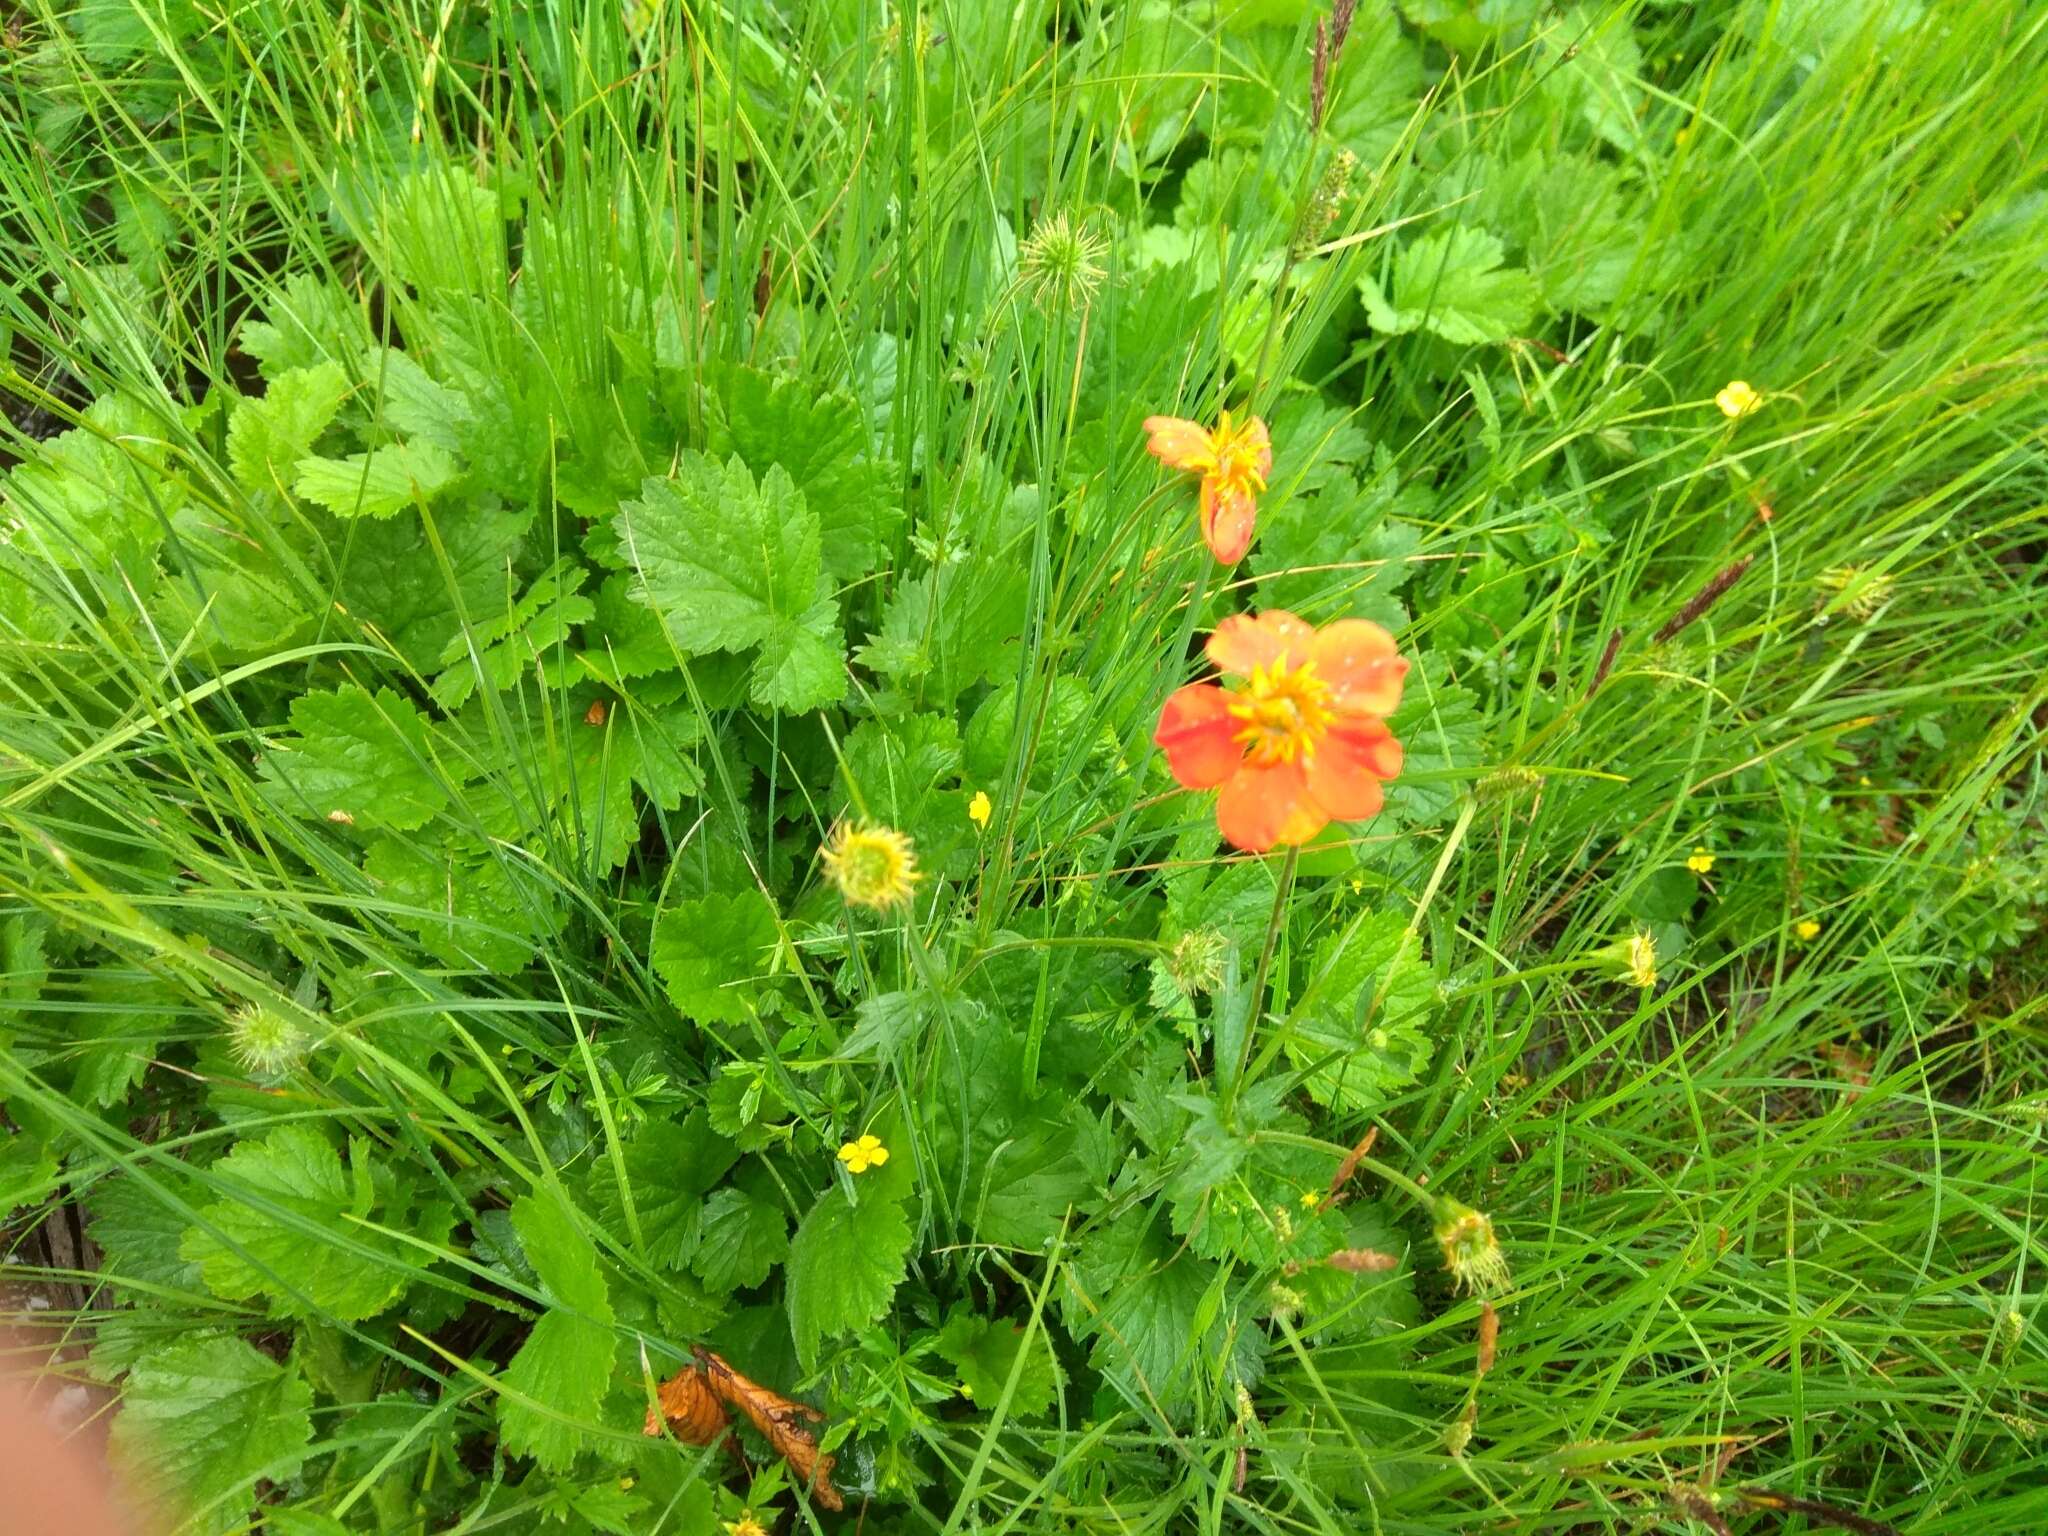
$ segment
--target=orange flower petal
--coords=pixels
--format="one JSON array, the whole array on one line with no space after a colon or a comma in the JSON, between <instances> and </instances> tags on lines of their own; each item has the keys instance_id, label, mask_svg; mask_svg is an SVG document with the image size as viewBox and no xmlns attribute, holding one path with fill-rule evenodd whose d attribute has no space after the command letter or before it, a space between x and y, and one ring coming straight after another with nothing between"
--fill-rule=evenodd
<instances>
[{"instance_id":1,"label":"orange flower petal","mask_svg":"<svg viewBox=\"0 0 2048 1536\"><path fill-rule=\"evenodd\" d=\"M1224 838L1234 846L1247 852L1264 853L1281 841L1299 842L1319 831L1328 818L1308 795L1305 767L1297 760L1266 765L1244 764L1220 789L1217 806L1218 826Z\"/></svg>"},{"instance_id":2,"label":"orange flower petal","mask_svg":"<svg viewBox=\"0 0 2048 1536\"><path fill-rule=\"evenodd\" d=\"M1257 503L1252 492L1244 487L1221 488L1216 477L1210 474L1203 479L1201 490L1200 526L1202 535L1215 560L1226 565L1233 565L1243 558L1253 537Z\"/></svg>"},{"instance_id":3,"label":"orange flower petal","mask_svg":"<svg viewBox=\"0 0 2048 1536\"><path fill-rule=\"evenodd\" d=\"M1304 844L1323 830L1332 819L1327 810L1310 794L1305 794L1283 823L1276 841L1282 846Z\"/></svg>"},{"instance_id":4,"label":"orange flower petal","mask_svg":"<svg viewBox=\"0 0 2048 1536\"><path fill-rule=\"evenodd\" d=\"M1166 754L1170 772L1181 787L1200 790L1223 784L1238 767L1245 749L1234 737L1239 723L1228 711L1229 699L1223 690L1210 683L1184 685L1166 700L1153 740Z\"/></svg>"},{"instance_id":5,"label":"orange flower petal","mask_svg":"<svg viewBox=\"0 0 2048 1536\"><path fill-rule=\"evenodd\" d=\"M1298 666L1310 657L1316 634L1312 627L1286 610L1270 609L1256 615L1237 614L1224 618L1210 637L1206 649L1210 661L1226 674L1247 675L1260 666L1269 669L1285 655L1290 666Z\"/></svg>"},{"instance_id":6,"label":"orange flower petal","mask_svg":"<svg viewBox=\"0 0 2048 1536\"><path fill-rule=\"evenodd\" d=\"M1350 821L1365 820L1377 814L1384 804L1380 780L1394 776L1400 765L1400 746L1378 722L1342 721L1334 723L1321 742L1308 766L1307 787L1314 800L1334 819Z\"/></svg>"},{"instance_id":7,"label":"orange flower petal","mask_svg":"<svg viewBox=\"0 0 2048 1536\"><path fill-rule=\"evenodd\" d=\"M1330 623L1317 633L1310 656L1318 676L1331 687L1333 704L1343 711L1385 716L1397 709L1409 661L1396 655L1394 638L1382 627L1367 620L1349 619Z\"/></svg>"},{"instance_id":8,"label":"orange flower petal","mask_svg":"<svg viewBox=\"0 0 2048 1536\"><path fill-rule=\"evenodd\" d=\"M1181 418L1155 415L1145 419L1143 425L1148 435L1147 451L1169 467L1186 470L1210 470L1216 466L1217 460L1214 441L1209 431L1196 422Z\"/></svg>"}]
</instances>

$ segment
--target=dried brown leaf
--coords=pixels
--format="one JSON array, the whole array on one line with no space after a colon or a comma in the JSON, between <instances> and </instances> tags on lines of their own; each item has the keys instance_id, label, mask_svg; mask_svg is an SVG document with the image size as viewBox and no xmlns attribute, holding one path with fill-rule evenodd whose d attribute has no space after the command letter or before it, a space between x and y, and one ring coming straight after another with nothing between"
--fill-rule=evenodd
<instances>
[{"instance_id":1,"label":"dried brown leaf","mask_svg":"<svg viewBox=\"0 0 2048 1536\"><path fill-rule=\"evenodd\" d=\"M680 1442L695 1446L711 1446L729 1430L729 1421L719 1398L712 1390L705 1372L696 1365L688 1365L659 1386L657 1394L658 1407L649 1408L643 1432L649 1436L660 1436L664 1418Z\"/></svg>"},{"instance_id":2,"label":"dried brown leaf","mask_svg":"<svg viewBox=\"0 0 2048 1536\"><path fill-rule=\"evenodd\" d=\"M813 1425L823 1416L811 1406L785 1397L745 1377L716 1354L700 1347L693 1352L710 1390L731 1407L739 1410L808 1487L818 1503L833 1512L844 1508L843 1498L829 1481L836 1457L820 1451Z\"/></svg>"},{"instance_id":3,"label":"dried brown leaf","mask_svg":"<svg viewBox=\"0 0 2048 1536\"><path fill-rule=\"evenodd\" d=\"M1360 1163L1371 1151L1377 1140L1379 1129L1376 1125L1368 1129L1363 1138L1342 1161L1331 1180L1328 1191L1329 1197L1335 1198L1355 1173Z\"/></svg>"}]
</instances>

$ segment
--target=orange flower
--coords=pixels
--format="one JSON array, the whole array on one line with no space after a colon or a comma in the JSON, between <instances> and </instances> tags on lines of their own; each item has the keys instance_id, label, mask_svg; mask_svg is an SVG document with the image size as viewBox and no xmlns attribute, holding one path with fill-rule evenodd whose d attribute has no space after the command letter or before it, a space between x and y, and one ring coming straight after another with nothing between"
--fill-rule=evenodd
<instances>
[{"instance_id":1,"label":"orange flower","mask_svg":"<svg viewBox=\"0 0 2048 1536\"><path fill-rule=\"evenodd\" d=\"M1203 537L1216 560L1229 566L1243 558L1253 537L1257 495L1264 492L1272 466L1270 439L1265 423L1256 416L1237 427L1226 410L1213 433L1191 420L1165 416L1148 416L1143 425L1149 435L1147 451L1171 468L1201 473L1200 526Z\"/></svg>"},{"instance_id":2,"label":"orange flower","mask_svg":"<svg viewBox=\"0 0 2048 1536\"><path fill-rule=\"evenodd\" d=\"M1311 838L1332 820L1369 819L1382 807L1381 783L1399 775L1403 750L1383 721L1398 705L1408 661L1396 655L1392 636L1369 620L1340 620L1317 630L1289 612L1270 610L1258 615L1232 615L1218 626L1207 644L1207 656L1225 675L1245 678L1245 686L1232 692L1209 682L1185 685L1166 700L1154 738L1178 783L1191 790L1218 788L1217 819L1223 838L1242 850L1258 853Z\"/></svg>"}]
</instances>

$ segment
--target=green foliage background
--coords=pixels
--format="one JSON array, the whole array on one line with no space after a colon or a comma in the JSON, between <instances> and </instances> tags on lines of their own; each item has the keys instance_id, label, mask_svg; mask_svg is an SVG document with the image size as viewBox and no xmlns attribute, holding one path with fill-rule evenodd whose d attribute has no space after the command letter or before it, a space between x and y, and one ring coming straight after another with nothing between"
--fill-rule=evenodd
<instances>
[{"instance_id":1,"label":"green foliage background","mask_svg":"<svg viewBox=\"0 0 2048 1536\"><path fill-rule=\"evenodd\" d=\"M748 1510L785 1530L1680 1530L1748 1484L1927 1532L2031 1532L2048 1523L2041 1284L2044 396L2048 375L2048 16L1992 0L1582 4L1423 0L1360 7L1311 124L1311 1L557 6L94 0L13 10L0 75L0 325L8 422L0 494L0 1197L19 1280L46 1288L64 1370L118 1388L114 1457L197 1530L713 1532ZM1232 857L1148 743L1159 706L1224 613L1265 606L1386 623L1413 662L1387 811L1285 860ZM817 1510L750 1441L752 1471L639 1432L651 1389L698 1345L823 1410L850 1515ZM1247 564L1219 572L1195 537L1192 487L1143 456L1144 416L1265 415L1276 467ZM1514 1269L1493 1370L1477 1371L1479 1305L1444 1274L1415 1181L1489 1211ZM907 912L849 913L815 860L842 817L903 828L926 874ZM1601 953L1646 932L1659 985L1630 987ZM1383 1165L1318 1198L1369 1129ZM892 1156L856 1177L833 1154L871 1132ZM1739 377L1765 404L1731 422L1712 396Z\"/></svg>"}]
</instances>

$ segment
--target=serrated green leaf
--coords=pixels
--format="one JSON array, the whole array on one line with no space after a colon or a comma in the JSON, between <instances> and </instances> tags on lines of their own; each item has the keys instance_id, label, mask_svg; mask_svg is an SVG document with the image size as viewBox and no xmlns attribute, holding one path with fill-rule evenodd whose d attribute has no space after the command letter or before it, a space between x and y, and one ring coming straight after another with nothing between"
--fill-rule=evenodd
<instances>
[{"instance_id":1,"label":"serrated green leaf","mask_svg":"<svg viewBox=\"0 0 2048 1536\"><path fill-rule=\"evenodd\" d=\"M1322 1257L1341 1250L1368 1250L1395 1258L1398 1266L1388 1271L1359 1271L1322 1263L1304 1263L1286 1282L1300 1299L1299 1328L1306 1337L1348 1340L1384 1338L1414 1324L1419 1315L1413 1268L1408 1257L1411 1240L1399 1218L1381 1201L1354 1198L1341 1206L1323 1209L1315 1218Z\"/></svg>"},{"instance_id":2,"label":"serrated green leaf","mask_svg":"<svg viewBox=\"0 0 2048 1536\"><path fill-rule=\"evenodd\" d=\"M614 1344L608 1291L595 1248L564 1204L551 1192L523 1196L511 1206L511 1225L550 1305L502 1374L508 1394L498 1397L498 1410L504 1445L514 1455L530 1455L546 1471L567 1471L587 1439L583 1426L596 1427L612 1372Z\"/></svg>"},{"instance_id":3,"label":"serrated green leaf","mask_svg":"<svg viewBox=\"0 0 2048 1536\"><path fill-rule=\"evenodd\" d=\"M191 1223L133 1175L117 1174L93 1186L88 1201L91 1235L105 1256L104 1267L110 1274L175 1291L200 1292L203 1284L201 1266L181 1253L181 1240Z\"/></svg>"},{"instance_id":4,"label":"serrated green leaf","mask_svg":"<svg viewBox=\"0 0 2048 1536\"><path fill-rule=\"evenodd\" d=\"M1525 270L1504 268L1505 252L1500 239L1487 230L1466 225L1423 235L1404 247L1395 259L1391 282L1386 290L1370 273L1359 280L1361 295L1374 330L1387 335L1426 330L1456 345L1501 342L1526 330L1535 313L1538 296L1536 283Z\"/></svg>"},{"instance_id":5,"label":"serrated green leaf","mask_svg":"<svg viewBox=\"0 0 2048 1536\"><path fill-rule=\"evenodd\" d=\"M713 893L666 909L656 921L651 960L679 1011L698 1022L739 1022L748 1017L749 1005L757 995L779 935L774 908L759 891L749 890L731 894Z\"/></svg>"},{"instance_id":6,"label":"serrated green leaf","mask_svg":"<svg viewBox=\"0 0 2048 1536\"><path fill-rule=\"evenodd\" d=\"M770 1195L743 1188L726 1188L709 1195L703 1206L701 1240L690 1262L691 1271L712 1291L719 1294L760 1283L789 1253L788 1222L782 1206Z\"/></svg>"},{"instance_id":7,"label":"serrated green leaf","mask_svg":"<svg viewBox=\"0 0 2048 1536\"><path fill-rule=\"evenodd\" d=\"M352 1140L347 1165L314 1127L287 1124L257 1141L240 1141L211 1171L228 1186L228 1195L201 1210L206 1224L185 1233L180 1254L201 1264L205 1282L217 1295L237 1300L264 1294L280 1316L329 1316L350 1322L373 1316L395 1303L417 1276L422 1263L417 1249L372 1229L371 1222L432 1241L445 1236L452 1219L444 1206L412 1214L409 1194L372 1162L367 1141ZM329 1232L344 1241L322 1241Z\"/></svg>"},{"instance_id":8,"label":"serrated green leaf","mask_svg":"<svg viewBox=\"0 0 2048 1536\"><path fill-rule=\"evenodd\" d=\"M1257 1346L1243 1331L1227 1335L1218 1303L1219 1267L1188 1252L1158 1223L1135 1217L1084 1243L1075 1260L1075 1285L1062 1298L1064 1317L1076 1338L1093 1338L1090 1361L1111 1385L1133 1403L1162 1406L1171 1413L1191 1395L1197 1371L1234 1371L1239 1381L1256 1380L1256 1356L1248 1362L1229 1360L1233 1337L1241 1353Z\"/></svg>"},{"instance_id":9,"label":"serrated green leaf","mask_svg":"<svg viewBox=\"0 0 2048 1536\"><path fill-rule=\"evenodd\" d=\"M337 287L320 277L302 273L291 275L263 301L262 319L244 321L237 338L240 349L258 360L264 377L275 380L294 370L312 368L323 363L349 361L368 345L368 331L359 306Z\"/></svg>"},{"instance_id":10,"label":"serrated green leaf","mask_svg":"<svg viewBox=\"0 0 2048 1536\"><path fill-rule=\"evenodd\" d=\"M253 1485L259 1478L281 1483L291 1478L302 1464L311 1438L311 1388L300 1379L296 1365L280 1365L239 1338L208 1334L151 1349L135 1362L123 1386L121 1410L110 1436L110 1451L136 1493L158 1506L187 1509L197 1517L190 1529L221 1535L246 1529L256 1500Z\"/></svg>"},{"instance_id":11,"label":"serrated green leaf","mask_svg":"<svg viewBox=\"0 0 2048 1536\"><path fill-rule=\"evenodd\" d=\"M424 440L392 444L340 458L309 457L299 461L293 493L342 517L386 518L422 502L430 501L457 478L459 467L448 451Z\"/></svg>"},{"instance_id":12,"label":"serrated green leaf","mask_svg":"<svg viewBox=\"0 0 2048 1536\"><path fill-rule=\"evenodd\" d=\"M465 793L464 806L490 838L521 843L541 834L559 837L609 868L625 860L640 836L644 808L634 788L662 810L672 810L703 785L694 750L700 735L699 719L688 703L647 704L612 698L593 684L558 690L529 687L505 698L500 709L473 707L439 737L475 783Z\"/></svg>"},{"instance_id":13,"label":"serrated green leaf","mask_svg":"<svg viewBox=\"0 0 2048 1536\"><path fill-rule=\"evenodd\" d=\"M1532 23L1542 9L1542 0L1400 0L1400 9L1409 21L1448 47L1461 52L1474 52L1491 43L1512 37Z\"/></svg>"},{"instance_id":14,"label":"serrated green leaf","mask_svg":"<svg viewBox=\"0 0 2048 1536\"><path fill-rule=\"evenodd\" d=\"M430 539L418 520L401 518L356 524L347 543L335 551L341 565L339 599L349 614L381 635L415 672L432 673L465 615L473 622L504 613L515 587L511 572L518 559L530 515L482 504L452 506L435 513L435 538Z\"/></svg>"},{"instance_id":15,"label":"serrated green leaf","mask_svg":"<svg viewBox=\"0 0 2048 1536\"><path fill-rule=\"evenodd\" d=\"M455 711L475 692L480 679L495 692L503 692L527 671L557 669L566 653L562 650L576 627L594 616L594 604L578 590L590 573L582 566L564 558L537 577L504 614L474 622L467 632L452 634L439 659L445 669L432 683L433 699L445 709Z\"/></svg>"},{"instance_id":16,"label":"serrated green leaf","mask_svg":"<svg viewBox=\"0 0 2048 1536\"><path fill-rule=\"evenodd\" d=\"M91 1010L76 1025L73 1040L79 1052L70 1087L70 1097L80 1104L107 1109L123 1101L135 1084L139 1083L163 1036L170 1032L178 995L163 981L147 973L129 973L109 968L91 973L84 1000Z\"/></svg>"},{"instance_id":17,"label":"serrated green leaf","mask_svg":"<svg viewBox=\"0 0 2048 1536\"><path fill-rule=\"evenodd\" d=\"M465 294L484 291L486 283L503 283L504 251L503 215L497 189L479 183L474 174L455 162L440 162L406 174L376 190L375 206L361 211L364 242L384 255L397 276L425 293L452 292Z\"/></svg>"},{"instance_id":18,"label":"serrated green leaf","mask_svg":"<svg viewBox=\"0 0 2048 1536\"><path fill-rule=\"evenodd\" d=\"M1092 1187L1088 1171L1074 1149L1074 1133L1068 1125L1043 1123L1015 1128L997 1144L975 1174L975 1228L982 1240L1026 1250L1037 1249L1057 1233L1071 1208L1087 1204Z\"/></svg>"},{"instance_id":19,"label":"serrated green leaf","mask_svg":"<svg viewBox=\"0 0 2048 1536\"><path fill-rule=\"evenodd\" d=\"M557 930L564 919L559 896L538 880L517 880L502 857L487 850L464 845L424 847L416 840L386 837L371 845L364 869L389 907L386 916L418 935L423 946L449 964L501 974L516 970L532 957L540 941Z\"/></svg>"},{"instance_id":20,"label":"serrated green leaf","mask_svg":"<svg viewBox=\"0 0 2048 1536\"><path fill-rule=\"evenodd\" d=\"M1437 674L1432 658L1424 656L1406 680L1401 706L1387 723L1405 749L1401 776L1386 785L1386 808L1383 814L1402 826L1422 823L1445 813L1466 790L1485 760L1484 723L1475 694L1460 685L1429 681Z\"/></svg>"},{"instance_id":21,"label":"serrated green leaf","mask_svg":"<svg viewBox=\"0 0 2048 1536\"><path fill-rule=\"evenodd\" d=\"M673 480L646 479L639 499L623 503L613 522L619 548L638 580L633 596L654 609L673 644L685 653L758 650L750 688L755 703L792 712L806 711L842 697L846 686L836 604L823 585L818 522L784 469L772 466L757 484L737 456L724 463L686 450Z\"/></svg>"},{"instance_id":22,"label":"serrated green leaf","mask_svg":"<svg viewBox=\"0 0 2048 1536\"><path fill-rule=\"evenodd\" d=\"M366 386L379 392L378 415L408 438L431 443L460 457L468 443L475 416L463 394L435 379L417 360L397 348L382 348L365 370Z\"/></svg>"},{"instance_id":23,"label":"serrated green leaf","mask_svg":"<svg viewBox=\"0 0 2048 1536\"><path fill-rule=\"evenodd\" d=\"M1315 1101L1345 1112L1369 1113L1380 1109L1391 1094L1415 1081L1429 1060L1435 1044L1428 1031L1436 999L1435 981L1421 954L1420 942L1400 913L1375 913L1322 941L1308 967L1311 980L1288 1027L1285 1052L1296 1067L1308 1073L1303 1084Z\"/></svg>"},{"instance_id":24,"label":"serrated green leaf","mask_svg":"<svg viewBox=\"0 0 2048 1536\"><path fill-rule=\"evenodd\" d=\"M890 496L887 468L870 458L866 424L857 403L840 392L819 393L812 380L776 376L742 365L728 364L716 372L710 446L719 456L736 452L758 476L774 465L784 469L818 518L822 569L830 577L849 580L875 569L893 539L902 515Z\"/></svg>"},{"instance_id":25,"label":"serrated green leaf","mask_svg":"<svg viewBox=\"0 0 2048 1536\"><path fill-rule=\"evenodd\" d=\"M1407 518L1425 516L1432 502L1427 489L1405 487L1390 454L1375 452L1371 473L1360 482L1343 473L1332 473L1317 494L1282 496L1262 515L1259 536L1251 555L1261 606L1286 609L1319 625L1343 617L1367 618L1398 633L1409 617L1398 595L1412 573L1408 559L1420 540Z\"/></svg>"},{"instance_id":26,"label":"serrated green leaf","mask_svg":"<svg viewBox=\"0 0 2048 1536\"><path fill-rule=\"evenodd\" d=\"M885 1313L904 1274L914 1232L900 1202L870 1195L855 1206L837 1184L819 1199L797 1229L787 1265L787 1299L793 1336L805 1370L814 1367L821 1342L872 1324Z\"/></svg>"},{"instance_id":27,"label":"serrated green leaf","mask_svg":"<svg viewBox=\"0 0 2048 1536\"><path fill-rule=\"evenodd\" d=\"M1014 644L1023 631L1028 593L1025 573L1017 562L973 555L966 560L899 581L888 602L879 632L871 633L857 654L860 662L902 686L914 686L918 697L932 704L946 704L976 683L1015 673Z\"/></svg>"},{"instance_id":28,"label":"serrated green leaf","mask_svg":"<svg viewBox=\"0 0 2048 1536\"><path fill-rule=\"evenodd\" d=\"M197 630L201 643L221 657L266 655L287 644L308 625L311 608L287 555L285 530L260 523L247 529L228 526L211 510L187 504L174 515L176 569L154 594L151 611L162 626L178 631Z\"/></svg>"},{"instance_id":29,"label":"serrated green leaf","mask_svg":"<svg viewBox=\"0 0 2048 1536\"><path fill-rule=\"evenodd\" d=\"M338 363L323 362L283 371L272 377L264 397L237 399L230 415L226 442L229 465L237 481L249 491L288 492L300 461L310 455L316 441L336 416L350 389L347 375Z\"/></svg>"},{"instance_id":30,"label":"serrated green leaf","mask_svg":"<svg viewBox=\"0 0 2048 1536\"><path fill-rule=\"evenodd\" d=\"M993 1412L1020 1358L1024 1363L1009 1401L1008 1416L1017 1419L1037 1418L1050 1410L1062 1378L1043 1329L1032 1330L1027 1346L1027 1328L1004 1319L987 1319L961 1308L948 1317L935 1342L938 1353L954 1365L965 1391L978 1409Z\"/></svg>"},{"instance_id":31,"label":"serrated green leaf","mask_svg":"<svg viewBox=\"0 0 2048 1536\"><path fill-rule=\"evenodd\" d=\"M739 1153L730 1138L715 1132L704 1110L694 1110L682 1123L652 1122L644 1125L624 1150L627 1182L633 1193L635 1210L648 1261L666 1269L681 1269L697 1250L704 1196L734 1163ZM593 1188L600 1213L615 1230L625 1231L624 1211L611 1165L606 1159L592 1169Z\"/></svg>"},{"instance_id":32,"label":"serrated green leaf","mask_svg":"<svg viewBox=\"0 0 2048 1536\"><path fill-rule=\"evenodd\" d=\"M345 820L360 827L411 830L423 826L448 805L447 797L429 763L426 720L412 704L388 688L373 693L350 682L329 693L309 693L294 699L289 714L295 738L263 756L259 771L272 788L274 801L298 814L320 819Z\"/></svg>"},{"instance_id":33,"label":"serrated green leaf","mask_svg":"<svg viewBox=\"0 0 2048 1536\"><path fill-rule=\"evenodd\" d=\"M10 515L27 526L29 537L16 533L13 541L63 569L109 570L118 564L139 568L161 543L164 529L184 499L175 478L164 473L168 451L162 423L147 408L122 396L105 396L86 411L83 425L41 442L34 458L22 462L0 479L0 527Z\"/></svg>"},{"instance_id":34,"label":"serrated green leaf","mask_svg":"<svg viewBox=\"0 0 2048 1536\"><path fill-rule=\"evenodd\" d=\"M658 616L648 607L630 600L633 578L624 572L607 576L593 601L593 615L583 629L583 664L592 674L616 687L627 680L667 672L676 666L678 654L663 630Z\"/></svg>"},{"instance_id":35,"label":"serrated green leaf","mask_svg":"<svg viewBox=\"0 0 2048 1536\"><path fill-rule=\"evenodd\" d=\"M1601 140L1628 155L1641 155L1649 148L1641 117L1649 101L1641 85L1645 61L1627 14L1608 10L1597 15L1577 5L1563 8L1538 30L1532 63L1539 95L1568 112L1574 112ZM1823 11L1831 0L1811 0L1789 10L1788 17Z\"/></svg>"},{"instance_id":36,"label":"serrated green leaf","mask_svg":"<svg viewBox=\"0 0 2048 1536\"><path fill-rule=\"evenodd\" d=\"M970 837L974 829L966 814L967 794L957 783L964 756L958 726L950 716L919 714L889 721L865 720L847 737L842 750L842 792L869 817L908 833L915 844L920 861L926 868L943 869L948 855Z\"/></svg>"}]
</instances>

